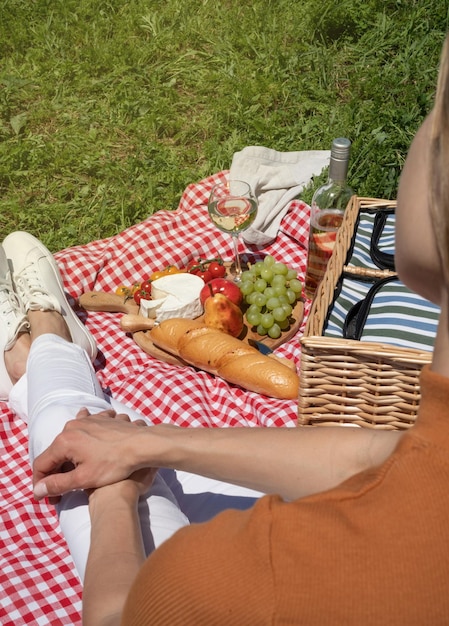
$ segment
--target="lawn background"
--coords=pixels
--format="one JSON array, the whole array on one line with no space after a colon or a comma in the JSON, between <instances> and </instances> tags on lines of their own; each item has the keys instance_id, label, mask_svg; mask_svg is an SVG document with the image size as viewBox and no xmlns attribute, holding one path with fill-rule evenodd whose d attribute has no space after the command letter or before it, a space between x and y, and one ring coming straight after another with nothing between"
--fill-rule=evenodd
<instances>
[{"instance_id":1,"label":"lawn background","mask_svg":"<svg viewBox=\"0 0 449 626\"><path fill-rule=\"evenodd\" d=\"M282 151L329 148L334 136L347 136L354 142L349 174L352 187L361 195L394 198L407 149L421 121L431 108L441 47L448 25L448 2L441 0L166 0L5 0L0 1L0 237L15 229L28 230L43 240L53 251L115 234L158 210L176 208L185 186L229 166L234 152L248 145L263 145ZM313 188L303 194L308 202Z\"/></svg>"}]
</instances>

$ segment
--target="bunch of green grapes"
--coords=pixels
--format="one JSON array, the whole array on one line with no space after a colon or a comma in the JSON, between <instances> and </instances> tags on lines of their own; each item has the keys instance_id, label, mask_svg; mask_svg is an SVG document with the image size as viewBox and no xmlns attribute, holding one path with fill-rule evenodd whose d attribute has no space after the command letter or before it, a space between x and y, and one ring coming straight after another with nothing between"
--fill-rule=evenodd
<instances>
[{"instance_id":1,"label":"bunch of green grapes","mask_svg":"<svg viewBox=\"0 0 449 626\"><path fill-rule=\"evenodd\" d=\"M287 267L284 263L278 262L270 255L266 255L263 260L256 263L241 275L240 289L248 307L245 313L245 317L249 326L255 327L258 334L267 335L274 339L279 338L282 332L290 326L290 318L294 307L302 292L302 282L298 280L296 271Z\"/></svg>"}]
</instances>

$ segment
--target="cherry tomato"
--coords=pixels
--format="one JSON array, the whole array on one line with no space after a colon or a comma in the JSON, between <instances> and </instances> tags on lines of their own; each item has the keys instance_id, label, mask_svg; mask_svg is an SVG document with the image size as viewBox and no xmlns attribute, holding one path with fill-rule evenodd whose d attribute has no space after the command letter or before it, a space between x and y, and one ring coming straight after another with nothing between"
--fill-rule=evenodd
<instances>
[{"instance_id":1,"label":"cherry tomato","mask_svg":"<svg viewBox=\"0 0 449 626\"><path fill-rule=\"evenodd\" d=\"M156 271L152 273L149 279L152 281L156 280L164 276L165 276L165 272L162 270L158 271Z\"/></svg>"},{"instance_id":2,"label":"cherry tomato","mask_svg":"<svg viewBox=\"0 0 449 626\"><path fill-rule=\"evenodd\" d=\"M203 279L204 282L207 283L212 280L212 274L206 269L200 269L199 271L195 273L198 276Z\"/></svg>"},{"instance_id":3,"label":"cherry tomato","mask_svg":"<svg viewBox=\"0 0 449 626\"><path fill-rule=\"evenodd\" d=\"M169 265L165 269L153 272L149 278L152 281L156 280L161 277L181 272L182 270L173 265Z\"/></svg>"},{"instance_id":4,"label":"cherry tomato","mask_svg":"<svg viewBox=\"0 0 449 626\"><path fill-rule=\"evenodd\" d=\"M145 293L151 294L151 280L147 279L141 283L140 288L142 292L147 292Z\"/></svg>"},{"instance_id":5,"label":"cherry tomato","mask_svg":"<svg viewBox=\"0 0 449 626\"><path fill-rule=\"evenodd\" d=\"M226 269L223 264L220 264L220 263L216 261L212 261L208 266L208 270L212 276L212 278L224 278L226 274Z\"/></svg>"},{"instance_id":6,"label":"cherry tomato","mask_svg":"<svg viewBox=\"0 0 449 626\"><path fill-rule=\"evenodd\" d=\"M143 296L142 293L143 292L139 289L134 292L133 297L136 304L140 305L140 302Z\"/></svg>"},{"instance_id":7,"label":"cherry tomato","mask_svg":"<svg viewBox=\"0 0 449 626\"><path fill-rule=\"evenodd\" d=\"M199 270L199 262L195 260L193 260L189 262L185 268L185 271L189 273L195 273L191 271L194 268L198 268Z\"/></svg>"},{"instance_id":8,"label":"cherry tomato","mask_svg":"<svg viewBox=\"0 0 449 626\"><path fill-rule=\"evenodd\" d=\"M116 288L115 293L116 294L125 298L126 298L131 295L131 289L128 287L124 285L120 285L120 286Z\"/></svg>"},{"instance_id":9,"label":"cherry tomato","mask_svg":"<svg viewBox=\"0 0 449 626\"><path fill-rule=\"evenodd\" d=\"M190 261L185 269L185 271L200 277L207 283L214 278L224 278L226 274L226 270L221 259L220 258L214 259L204 259L198 258L198 259Z\"/></svg>"}]
</instances>

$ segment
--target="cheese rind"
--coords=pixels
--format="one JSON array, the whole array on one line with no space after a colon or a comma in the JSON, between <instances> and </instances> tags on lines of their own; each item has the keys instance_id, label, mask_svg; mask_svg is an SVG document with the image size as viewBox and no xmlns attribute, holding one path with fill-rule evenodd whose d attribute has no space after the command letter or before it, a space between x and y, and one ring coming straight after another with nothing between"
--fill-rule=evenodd
<instances>
[{"instance_id":1,"label":"cheese rind","mask_svg":"<svg viewBox=\"0 0 449 626\"><path fill-rule=\"evenodd\" d=\"M198 297L205 283L199 276L187 273L180 273L164 276L152 282L151 288L152 298L157 299L172 295L176 297L181 301L186 302Z\"/></svg>"},{"instance_id":2,"label":"cheese rind","mask_svg":"<svg viewBox=\"0 0 449 626\"><path fill-rule=\"evenodd\" d=\"M200 277L186 273L165 276L153 281L151 290L153 298L152 300L146 300L142 299L140 303L140 314L146 317L150 317L154 319L158 322L168 319L181 317L191 319L198 317L203 313L203 308L200 301L200 292L205 283Z\"/></svg>"},{"instance_id":3,"label":"cheese rind","mask_svg":"<svg viewBox=\"0 0 449 626\"><path fill-rule=\"evenodd\" d=\"M152 318L156 319L158 309L162 306L166 299L167 298L160 298L156 300L151 300L141 299L140 304L140 308L139 313L145 317Z\"/></svg>"}]
</instances>

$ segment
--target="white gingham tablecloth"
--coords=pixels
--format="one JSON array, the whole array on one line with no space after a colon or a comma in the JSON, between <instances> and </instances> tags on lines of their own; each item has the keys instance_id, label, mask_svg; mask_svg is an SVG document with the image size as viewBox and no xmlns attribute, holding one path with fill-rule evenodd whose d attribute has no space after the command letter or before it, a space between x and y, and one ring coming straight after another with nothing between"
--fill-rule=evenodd
<instances>
[{"instance_id":1,"label":"white gingham tablecloth","mask_svg":"<svg viewBox=\"0 0 449 626\"><path fill-rule=\"evenodd\" d=\"M26 427L9 409L6 403L0 402L1 497L0 516L0 622L2 626L80 624L82 590L52 507L44 503L36 504L32 498ZM81 311L80 315L96 338L100 352L95 364L100 382L113 396L149 417L156 423L165 422L183 426L207 427L250 426L294 426L297 418L297 402L272 399L240 389L208 374L189 367L175 367L161 362L144 353L119 327L120 313L88 313ZM228 172L221 172L186 188L177 211L160 211L144 221L111 238L64 250L55 255L63 276L67 292L74 298L89 290L112 291L120 284L130 284L172 263L182 267L195 257L211 258L219 255L229 261L233 255L231 238L217 230L208 219L207 198L212 185L227 176ZM241 252L256 258L269 253L298 270L300 279L304 278L307 253L309 206L295 199L291 204L276 241L263 250L242 248ZM291 358L299 365L300 351L298 339L304 328L305 319L298 335L277 350L278 354Z\"/></svg>"}]
</instances>

